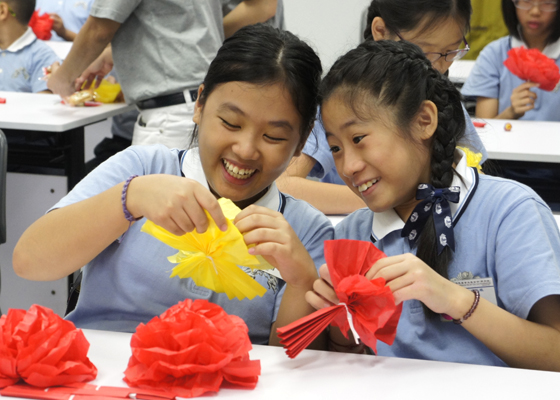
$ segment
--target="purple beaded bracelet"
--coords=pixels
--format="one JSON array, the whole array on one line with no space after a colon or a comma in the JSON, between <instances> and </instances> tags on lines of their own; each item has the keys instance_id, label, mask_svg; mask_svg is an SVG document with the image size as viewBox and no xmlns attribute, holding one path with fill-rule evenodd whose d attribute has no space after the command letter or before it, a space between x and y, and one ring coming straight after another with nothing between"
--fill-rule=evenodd
<instances>
[{"instance_id":1,"label":"purple beaded bracelet","mask_svg":"<svg viewBox=\"0 0 560 400\"><path fill-rule=\"evenodd\" d=\"M140 220L143 217L137 218L136 218L131 214L127 208L126 204L127 196L127 192L129 185L134 178L138 177L138 175L131 175L125 182L122 190L121 201L124 215L126 219L130 222L129 225L129 229L132 222Z\"/></svg>"},{"instance_id":2,"label":"purple beaded bracelet","mask_svg":"<svg viewBox=\"0 0 560 400\"><path fill-rule=\"evenodd\" d=\"M473 303L469 311L460 319L453 319L453 323L459 325L461 324L471 316L477 307L480 299L480 294L478 290L475 289L471 291L475 294L475 298Z\"/></svg>"}]
</instances>

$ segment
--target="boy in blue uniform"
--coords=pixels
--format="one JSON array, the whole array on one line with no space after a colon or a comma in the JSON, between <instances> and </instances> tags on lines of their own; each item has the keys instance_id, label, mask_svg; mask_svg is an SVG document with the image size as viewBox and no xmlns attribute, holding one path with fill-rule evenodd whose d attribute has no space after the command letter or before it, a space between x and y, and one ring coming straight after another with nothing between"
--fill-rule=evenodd
<instances>
[{"instance_id":1,"label":"boy in blue uniform","mask_svg":"<svg viewBox=\"0 0 560 400\"><path fill-rule=\"evenodd\" d=\"M51 40L58 41L73 41L79 31L85 23L89 15L93 0L37 0L36 10L40 10L40 14L48 13L53 21L52 35Z\"/></svg>"},{"instance_id":2,"label":"boy in blue uniform","mask_svg":"<svg viewBox=\"0 0 560 400\"><path fill-rule=\"evenodd\" d=\"M27 25L35 9L35 0L7 0L0 3L0 90L6 91L39 93L48 92L47 83L41 79L44 74L43 69L58 60L57 56L48 46L38 39Z\"/></svg>"}]
</instances>

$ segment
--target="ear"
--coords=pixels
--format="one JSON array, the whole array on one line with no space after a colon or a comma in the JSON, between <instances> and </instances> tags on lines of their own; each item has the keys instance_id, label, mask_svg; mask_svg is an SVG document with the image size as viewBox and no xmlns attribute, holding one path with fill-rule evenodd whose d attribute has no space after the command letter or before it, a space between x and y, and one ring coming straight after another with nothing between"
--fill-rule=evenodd
<instances>
[{"instance_id":1,"label":"ear","mask_svg":"<svg viewBox=\"0 0 560 400\"><path fill-rule=\"evenodd\" d=\"M0 2L0 20L5 20L9 14L8 11L8 4L5 2Z\"/></svg>"},{"instance_id":2,"label":"ear","mask_svg":"<svg viewBox=\"0 0 560 400\"><path fill-rule=\"evenodd\" d=\"M425 100L422 104L416 118L415 122L417 129L417 139L422 140L428 140L432 137L435 132L437 128L438 122L438 111L436 106L433 102L429 100Z\"/></svg>"},{"instance_id":3,"label":"ear","mask_svg":"<svg viewBox=\"0 0 560 400\"><path fill-rule=\"evenodd\" d=\"M200 101L202 92L204 88L204 87L203 83L199 86L197 98L195 105L195 108L192 120L198 125L200 124L201 117L203 106L201 102Z\"/></svg>"},{"instance_id":4,"label":"ear","mask_svg":"<svg viewBox=\"0 0 560 400\"><path fill-rule=\"evenodd\" d=\"M373 38L376 41L384 40L388 40L392 38L392 36L385 24L385 21L380 17L375 17L372 22L371 26L371 30Z\"/></svg>"}]
</instances>

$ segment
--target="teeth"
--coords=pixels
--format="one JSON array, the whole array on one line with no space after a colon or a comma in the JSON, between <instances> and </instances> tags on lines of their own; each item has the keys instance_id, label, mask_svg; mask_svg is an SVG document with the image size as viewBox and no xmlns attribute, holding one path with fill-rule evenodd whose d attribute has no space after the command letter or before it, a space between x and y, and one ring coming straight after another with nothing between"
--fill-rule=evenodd
<instances>
[{"instance_id":1,"label":"teeth","mask_svg":"<svg viewBox=\"0 0 560 400\"><path fill-rule=\"evenodd\" d=\"M237 179L247 179L257 170L255 169L241 169L236 166L233 165L226 160L222 160L224 165L226 169L229 174Z\"/></svg>"},{"instance_id":2,"label":"teeth","mask_svg":"<svg viewBox=\"0 0 560 400\"><path fill-rule=\"evenodd\" d=\"M373 185L378 182L378 179L374 179L372 180L367 182L359 186L358 189L360 193L365 191Z\"/></svg>"}]
</instances>

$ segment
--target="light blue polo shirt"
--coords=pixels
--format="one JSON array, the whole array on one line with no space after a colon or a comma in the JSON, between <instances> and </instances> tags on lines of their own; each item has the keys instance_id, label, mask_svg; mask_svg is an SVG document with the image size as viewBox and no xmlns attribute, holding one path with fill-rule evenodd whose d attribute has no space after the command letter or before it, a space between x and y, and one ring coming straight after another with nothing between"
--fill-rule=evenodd
<instances>
[{"instance_id":1,"label":"light blue polo shirt","mask_svg":"<svg viewBox=\"0 0 560 400\"><path fill-rule=\"evenodd\" d=\"M0 90L4 91L19 92L28 92L35 93L48 90L46 81L41 79L44 75L43 68L49 66L56 61L60 61L54 52L48 45L37 39L31 28L28 28L24 34L5 50L0 50Z\"/></svg>"},{"instance_id":2,"label":"light blue polo shirt","mask_svg":"<svg viewBox=\"0 0 560 400\"><path fill-rule=\"evenodd\" d=\"M257 344L268 344L271 326L275 320L285 288L285 282L266 273L257 273L255 279L268 290L262 297L256 297L252 300L230 300L224 293L219 294L195 285L191 279L169 278L174 265L166 259L177 251L148 234L140 231L145 219L133 224L120 243L115 241L90 262L84 269L81 291L75 310L67 316L77 327L117 331L134 332L139 323L145 323L184 299L206 299L221 306L229 314L238 315L248 324L251 341ZM208 188L198 154L198 148L180 154L178 149L170 150L162 145L148 146L133 146L107 160L87 176L65 197L52 208L59 208L89 198L114 186L132 175L167 174L192 178ZM334 232L330 221L321 213L305 202L280 193L274 183L268 191L256 204L282 212L312 257L317 268L324 263L323 242L333 238Z\"/></svg>"},{"instance_id":3,"label":"light blue polo shirt","mask_svg":"<svg viewBox=\"0 0 560 400\"><path fill-rule=\"evenodd\" d=\"M335 166L334 160L327 141L325 131L321 121L319 109L312 133L309 137L302 151L305 154L313 158L316 162L308 176L319 179L321 182L345 185L344 181L340 177ZM465 116L466 126L465 135L458 145L467 147L477 153L482 153L482 158L481 163L485 162L488 157L486 150L467 112L463 107Z\"/></svg>"},{"instance_id":4,"label":"light blue polo shirt","mask_svg":"<svg viewBox=\"0 0 560 400\"><path fill-rule=\"evenodd\" d=\"M61 18L66 29L76 33L78 33L86 21L90 13L90 10L94 0L36 0L36 10L40 10L40 15L54 13L58 14ZM64 38L59 37L53 30L51 40L58 41L64 41Z\"/></svg>"},{"instance_id":5,"label":"light blue polo shirt","mask_svg":"<svg viewBox=\"0 0 560 400\"><path fill-rule=\"evenodd\" d=\"M550 210L543 200L530 188L514 181L485 175L478 175L475 169L467 167L463 152L457 151L457 173L452 184L461 188L459 204L451 203L456 247L453 259L449 266L449 278L458 281L474 278L492 278L498 306L521 318L526 319L531 309L538 300L550 295L560 295L560 236L557 225ZM488 365L503 366L507 365L461 326L436 318L426 318L420 301L411 300L403 302L403 310L397 329L397 336L392 347L378 341L378 355ZM374 213L366 208L354 212L335 227L335 238L370 240L389 256L416 252L416 248L411 249L407 238L402 238L401 233L404 223L392 209L382 213Z\"/></svg>"},{"instance_id":6,"label":"light blue polo shirt","mask_svg":"<svg viewBox=\"0 0 560 400\"><path fill-rule=\"evenodd\" d=\"M468 96L498 99L499 105L498 114L502 112L511 105L511 95L514 89L525 82L511 73L503 63L508 57L507 53L510 49L522 46L528 47L527 45L511 36L506 36L487 45L479 55L473 68L467 80L461 90L463 95ZM560 94L554 91L550 92L536 88L532 88L537 95L534 109L527 111L520 120L560 121ZM556 64L560 66L560 40L545 47L543 54L555 60Z\"/></svg>"}]
</instances>

